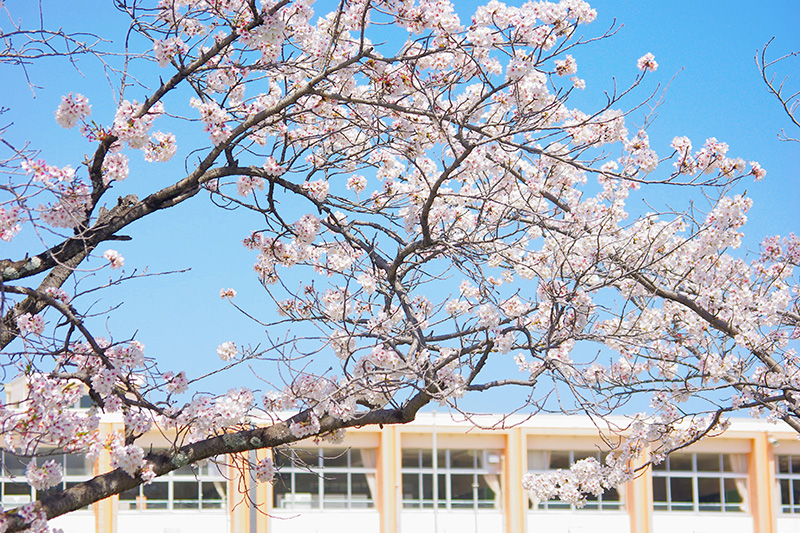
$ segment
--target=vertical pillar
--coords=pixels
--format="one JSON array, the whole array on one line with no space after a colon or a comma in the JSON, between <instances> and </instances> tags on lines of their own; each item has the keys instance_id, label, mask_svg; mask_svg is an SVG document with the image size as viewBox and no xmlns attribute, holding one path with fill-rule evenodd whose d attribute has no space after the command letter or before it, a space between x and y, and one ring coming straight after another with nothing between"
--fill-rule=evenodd
<instances>
[{"instance_id":1,"label":"vertical pillar","mask_svg":"<svg viewBox=\"0 0 800 533\"><path fill-rule=\"evenodd\" d=\"M114 495L93 504L93 509L95 516L95 529L96 533L116 533L117 529L117 515L119 498L118 495ZM99 475L111 471L111 460L109 451L103 448L94 464L94 476ZM122 430L124 426L120 423L106 422L101 422L99 428L101 440L103 441L117 430Z\"/></svg>"},{"instance_id":2,"label":"vertical pillar","mask_svg":"<svg viewBox=\"0 0 800 533\"><path fill-rule=\"evenodd\" d=\"M255 516L256 520L255 529L256 533L269 533L269 514L271 510L272 498L272 483L267 482L265 483L257 483L255 490L256 501L254 503L256 510ZM260 461L272 455L272 448L266 449L259 449L255 451L256 460Z\"/></svg>"},{"instance_id":3,"label":"vertical pillar","mask_svg":"<svg viewBox=\"0 0 800 533\"><path fill-rule=\"evenodd\" d=\"M401 492L401 482L399 466L401 458L400 441L400 433L394 425L388 425L381 429L377 456L378 501L376 502L380 516L380 533L395 533L399 531L399 516Z\"/></svg>"},{"instance_id":4,"label":"vertical pillar","mask_svg":"<svg viewBox=\"0 0 800 533\"><path fill-rule=\"evenodd\" d=\"M653 530L652 525L652 512L653 504L652 481L652 474L651 467L647 467L645 471L626 484L626 505L630 518L631 532L640 533L649 533ZM635 468L644 464L646 457L642 455L633 466Z\"/></svg>"},{"instance_id":5,"label":"vertical pillar","mask_svg":"<svg viewBox=\"0 0 800 533\"><path fill-rule=\"evenodd\" d=\"M526 518L527 512L527 496L522 487L523 476L527 471L527 448L526 437L521 428L511 428L505 433L506 441L504 458L503 479L505 529L507 533L524 533L527 528Z\"/></svg>"},{"instance_id":6,"label":"vertical pillar","mask_svg":"<svg viewBox=\"0 0 800 533\"><path fill-rule=\"evenodd\" d=\"M754 533L770 533L776 530L775 498L775 487L771 480L775 479L773 452L766 432L760 432L751 440L751 450L748 461L750 506L754 524Z\"/></svg>"},{"instance_id":7,"label":"vertical pillar","mask_svg":"<svg viewBox=\"0 0 800 533\"><path fill-rule=\"evenodd\" d=\"M248 496L249 484L249 476L247 472L247 456L240 454L229 454L230 463L228 469L228 506L230 529L231 533L243 533L250 532L250 504Z\"/></svg>"}]
</instances>

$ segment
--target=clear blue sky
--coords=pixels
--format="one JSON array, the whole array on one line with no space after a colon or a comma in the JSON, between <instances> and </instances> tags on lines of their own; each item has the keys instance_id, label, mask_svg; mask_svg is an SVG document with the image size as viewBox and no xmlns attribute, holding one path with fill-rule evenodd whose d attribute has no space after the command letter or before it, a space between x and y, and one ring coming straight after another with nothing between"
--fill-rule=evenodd
<instances>
[{"instance_id":1,"label":"clear blue sky","mask_svg":"<svg viewBox=\"0 0 800 533\"><path fill-rule=\"evenodd\" d=\"M637 94L642 98L659 84L666 92L655 123L648 130L653 148L662 156L670 154L669 143L674 136L687 135L697 147L712 136L730 144L730 154L758 161L769 171L765 181L746 185L755 202L746 231L748 248L755 249L762 236L800 231L798 211L800 144L780 142L777 133L784 127L791 133L789 121L762 84L753 58L771 37L773 55L800 49L800 3L796 0L768 1L759 5L749 1L605 1L590 2L598 11L598 21L580 29L585 36L599 36L616 19L617 35L574 52L581 76L587 80L587 89L570 104L586 111L603 98L602 91L611 89L614 78L623 87L637 75L636 59L651 51L660 65ZM251 269L255 256L241 247L241 239L258 223L210 209L205 195L199 195L193 202L138 222L126 233L134 237L132 242L108 244L126 256L125 271L148 269L152 272L192 268L189 273L134 281L104 294L96 308L123 303L107 324L117 338L134 333L146 344L148 355L161 359L163 371L186 369L191 378L218 365L215 347L225 340L254 345L264 340L261 328L246 321L217 296L221 287L234 287L240 292L237 301L265 321L274 317ZM94 120L108 124L113 120L114 94L97 63L83 59L79 64L84 75L53 60L30 66L31 81L40 86L34 100L19 69L1 65L2 84L0 105L12 108L0 121L14 123L5 138L18 143L27 138L51 164L78 166L91 148L74 132L58 128L52 116L62 94L76 91L91 97ZM109 40L108 48L121 47L125 21L105 2L94 0L68 3L52 0L44 1L45 25L63 26L66 31L91 31ZM175 179L180 173L187 143L178 137L183 149L172 163L164 165L134 164L129 180L115 189L115 195L147 190L146 184ZM239 385L264 388L246 369L212 378L203 390L220 391ZM10 0L5 7L17 18L30 16L34 1ZM0 243L0 257L18 257L28 241L23 237L11 244ZM514 403L513 398L502 394L480 403L483 409L498 410ZM792 76L789 84L800 89L800 62L785 63L780 75ZM463 20L467 21L476 2L455 2ZM133 87L127 97L142 100L146 93ZM634 124L644 115L632 115ZM270 378L265 368L261 377ZM669 200L661 195L656 202ZM107 270L97 276L107 278Z\"/></svg>"}]
</instances>

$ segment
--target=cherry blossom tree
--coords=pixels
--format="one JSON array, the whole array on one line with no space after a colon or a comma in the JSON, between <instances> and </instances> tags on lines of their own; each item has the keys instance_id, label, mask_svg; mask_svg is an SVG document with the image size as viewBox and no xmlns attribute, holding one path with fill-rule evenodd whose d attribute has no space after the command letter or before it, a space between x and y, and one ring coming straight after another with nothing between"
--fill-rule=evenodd
<instances>
[{"instance_id":1,"label":"cherry blossom tree","mask_svg":"<svg viewBox=\"0 0 800 533\"><path fill-rule=\"evenodd\" d=\"M657 155L645 129L632 127L631 114L641 111L637 88L659 65L644 49L627 88L616 89L597 109L577 110L568 105L574 91L588 91L573 52L592 40L579 35L597 14L582 0L508 6L492 0L463 22L447 0L342 0L328 13L314 13L311 0L116 1L144 49L127 51L119 75L147 83L121 82L114 116L97 116L77 86L54 111L57 124L84 137L90 155L65 168L7 145L0 208L0 239L29 239L39 247L1 261L3 372L24 381L27 394L0 407L3 448L31 458L52 447L93 457L110 452L114 470L2 515L2 531L47 530L45 521L154 479L188 463L310 438L337 440L350 427L408 422L432 401L459 410L461 397L499 388L512 388L525 412L578 412L592 415L616 449L603 464L588 459L557 478L527 478L525 484L541 498L558 496L575 503L636 476L633 464L649 449L653 461L726 427L726 414L748 409L800 428L800 367L792 345L800 324L795 267L800 259L800 241L795 235L766 237L754 258L738 252L751 200L739 187L766 174L759 164L730 154L724 141L676 136L666 154ZM247 234L231 233L253 252L254 274L280 318L266 325L266 340L239 339L235 331L215 349L222 368L276 361L282 385L268 390L235 388L215 396L204 393L189 369L149 356L141 342L104 330L87 295L104 288L87 269L124 269L125 260L114 244L138 221L188 201L209 209L247 210L255 216ZM628 196L657 194L665 189L690 191L697 199L684 211L629 212ZM41 458L27 468L30 485L43 490L61 479L58 466ZM175 438L169 452L147 453L136 440L154 426ZM201 129L204 141L191 149L182 175L158 173L184 142L194 143ZM615 427L606 416L639 396L650 409ZM103 413L122 413L126 432L103 440L97 428ZM270 481L275 467L267 458L251 468L258 481ZM133 156L151 164L147 177L128 169ZM83 412L70 409L85 392L96 406ZM131 181L150 188L146 195L124 194ZM236 304L236 290L222 287L219 296ZM125 284L133 275L119 274L113 285ZM497 373L512 360L514 373Z\"/></svg>"}]
</instances>

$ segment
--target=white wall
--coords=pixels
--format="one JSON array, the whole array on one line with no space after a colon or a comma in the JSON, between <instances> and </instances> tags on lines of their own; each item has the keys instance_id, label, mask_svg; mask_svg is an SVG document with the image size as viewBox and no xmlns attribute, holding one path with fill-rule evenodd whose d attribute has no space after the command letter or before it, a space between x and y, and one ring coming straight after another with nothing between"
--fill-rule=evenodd
<instances>
[{"instance_id":1,"label":"white wall","mask_svg":"<svg viewBox=\"0 0 800 533\"><path fill-rule=\"evenodd\" d=\"M596 512L580 510L572 511L529 512L527 519L527 533L630 533L630 516L624 512Z\"/></svg>"},{"instance_id":2,"label":"white wall","mask_svg":"<svg viewBox=\"0 0 800 533\"><path fill-rule=\"evenodd\" d=\"M752 517L747 515L732 515L716 513L686 513L674 512L668 513L653 513L653 533L751 533L755 530Z\"/></svg>"},{"instance_id":3,"label":"white wall","mask_svg":"<svg viewBox=\"0 0 800 533\"><path fill-rule=\"evenodd\" d=\"M800 517L788 517L779 515L777 519L777 533L796 533L800 532Z\"/></svg>"},{"instance_id":4,"label":"white wall","mask_svg":"<svg viewBox=\"0 0 800 533\"><path fill-rule=\"evenodd\" d=\"M358 533L378 533L380 529L380 514L374 510L325 510L324 512L307 510L295 511L286 511L270 510L269 529L270 533L328 533L342 531ZM200 533L196 531L192 533Z\"/></svg>"},{"instance_id":5,"label":"white wall","mask_svg":"<svg viewBox=\"0 0 800 533\"><path fill-rule=\"evenodd\" d=\"M215 533L225 533L229 529L227 512L221 511L217 512L211 511L138 511L128 512L122 511L118 513L117 524L117 533L198 533L202 532ZM94 530L82 530L82 533L86 533Z\"/></svg>"},{"instance_id":6,"label":"white wall","mask_svg":"<svg viewBox=\"0 0 800 533\"><path fill-rule=\"evenodd\" d=\"M403 510L400 519L400 533L474 533L503 532L503 514L499 511L480 511L476 512L467 510L452 511L440 510L436 518L432 510ZM438 526L438 530L433 529L435 522Z\"/></svg>"},{"instance_id":7,"label":"white wall","mask_svg":"<svg viewBox=\"0 0 800 533\"><path fill-rule=\"evenodd\" d=\"M93 511L75 511L66 515L55 518L48 522L51 528L60 528L66 533L79 533L94 532L96 528L95 525L95 516Z\"/></svg>"}]
</instances>

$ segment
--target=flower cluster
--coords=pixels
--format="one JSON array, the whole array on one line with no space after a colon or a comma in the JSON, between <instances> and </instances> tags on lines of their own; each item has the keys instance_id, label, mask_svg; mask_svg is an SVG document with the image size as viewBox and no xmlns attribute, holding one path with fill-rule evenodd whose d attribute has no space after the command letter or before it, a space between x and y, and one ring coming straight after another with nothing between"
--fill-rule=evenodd
<instances>
[{"instance_id":1,"label":"flower cluster","mask_svg":"<svg viewBox=\"0 0 800 533\"><path fill-rule=\"evenodd\" d=\"M91 107L87 98L81 94L75 93L74 96L71 92L69 95L63 96L61 102L58 107L55 114L57 123L63 128L70 129L74 127L78 121L83 121L87 116L91 114Z\"/></svg>"}]
</instances>

